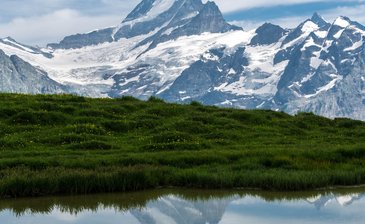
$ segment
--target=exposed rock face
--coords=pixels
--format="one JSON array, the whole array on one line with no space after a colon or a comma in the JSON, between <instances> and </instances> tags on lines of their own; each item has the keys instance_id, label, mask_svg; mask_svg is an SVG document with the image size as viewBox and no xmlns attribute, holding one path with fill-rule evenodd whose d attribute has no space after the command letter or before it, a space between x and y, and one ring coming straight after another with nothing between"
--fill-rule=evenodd
<instances>
[{"instance_id":1,"label":"exposed rock face","mask_svg":"<svg viewBox=\"0 0 365 224\"><path fill-rule=\"evenodd\" d=\"M66 37L58 44L49 44L48 47L55 49L64 49L81 48L86 46L95 45L102 43L117 41L123 38L131 38L142 35L147 35L154 32L157 33L147 38L135 47L141 46L149 42L152 42L150 49L155 47L158 43L176 39L181 36L198 35L205 32L218 33L226 32L232 30L241 30L241 28L228 24L224 19L217 5L213 2L208 2L204 5L200 0L179 0L175 1L169 0L144 0L127 16L119 26L95 31L85 34L77 34ZM157 9L162 11L159 14L155 15Z\"/></svg>"},{"instance_id":2,"label":"exposed rock face","mask_svg":"<svg viewBox=\"0 0 365 224\"><path fill-rule=\"evenodd\" d=\"M355 119L365 120L365 74L365 49L363 44L362 51L355 60L356 60L349 70L351 70L348 74L344 75L332 89L323 92L305 104L304 109L306 111L312 111L316 113L331 117L351 117ZM323 76L323 72L321 75Z\"/></svg>"},{"instance_id":3,"label":"exposed rock face","mask_svg":"<svg viewBox=\"0 0 365 224\"><path fill-rule=\"evenodd\" d=\"M34 47L22 44L16 41L13 38L9 37L5 37L7 38L0 39L0 43L6 46L8 46L21 51L26 51L33 54L38 55L42 55L47 58L52 58L53 56L52 54L47 52L43 51L37 47Z\"/></svg>"},{"instance_id":4,"label":"exposed rock face","mask_svg":"<svg viewBox=\"0 0 365 224\"><path fill-rule=\"evenodd\" d=\"M115 34L115 39L118 40L122 38L129 38L141 35L145 35L150 33L156 30L159 30L169 24L177 15L181 15L188 16L193 11L197 8L188 8L184 7L185 4L189 4L200 7L203 5L201 0L190 0L192 1L178 0L174 1L170 0L157 0L153 1L149 0L144 0L135 8L120 25L117 30ZM158 9L158 13L156 12Z\"/></svg>"},{"instance_id":5,"label":"exposed rock face","mask_svg":"<svg viewBox=\"0 0 365 224\"><path fill-rule=\"evenodd\" d=\"M60 43L56 44L49 44L48 47L55 49L72 49L81 48L86 46L95 45L107 42L111 42L115 40L113 38L112 36L114 28L106 28L108 29L99 30L91 32L87 34L78 34L70 36L65 37Z\"/></svg>"},{"instance_id":6,"label":"exposed rock face","mask_svg":"<svg viewBox=\"0 0 365 224\"><path fill-rule=\"evenodd\" d=\"M157 1L155 0L144 0L138 4L129 15L125 18L123 22L128 22L139 18L146 15L152 8L154 3Z\"/></svg>"},{"instance_id":7,"label":"exposed rock face","mask_svg":"<svg viewBox=\"0 0 365 224\"><path fill-rule=\"evenodd\" d=\"M256 34L252 39L250 44L253 45L267 45L271 44L276 43L284 36L286 32L285 29L284 29L279 26L268 23L266 23L260 27L256 30Z\"/></svg>"},{"instance_id":8,"label":"exposed rock face","mask_svg":"<svg viewBox=\"0 0 365 224\"><path fill-rule=\"evenodd\" d=\"M248 64L248 60L245 56L245 48L240 48L230 55L225 52L225 48L221 48L219 49L213 49L205 53L200 60L194 63L179 76L170 88L161 95L161 97L171 102L188 102L194 99L202 99L209 95L212 96L212 92L216 92L216 96L220 94L217 87L237 82L245 71L245 68ZM214 100L216 104L221 101L218 101Z\"/></svg>"},{"instance_id":9,"label":"exposed rock face","mask_svg":"<svg viewBox=\"0 0 365 224\"><path fill-rule=\"evenodd\" d=\"M280 106L284 106L285 110L294 113L298 111L309 111L331 117L351 117L359 119L365 119L364 113L365 109L363 102L364 94L363 88L364 82L363 66L364 50L364 46L363 41L365 33L365 29L361 26L345 17L340 17L329 27L327 32L323 35L321 30L312 33L299 45L294 49L288 65L285 70L278 85L278 91L275 97L275 102Z\"/></svg>"},{"instance_id":10,"label":"exposed rock face","mask_svg":"<svg viewBox=\"0 0 365 224\"><path fill-rule=\"evenodd\" d=\"M66 92L66 87L65 87L50 79L45 72L36 68L32 66L28 63L24 61L17 56L13 55L9 57L0 49L0 89L2 92L15 93L32 93L30 94L62 93Z\"/></svg>"},{"instance_id":11,"label":"exposed rock face","mask_svg":"<svg viewBox=\"0 0 365 224\"><path fill-rule=\"evenodd\" d=\"M151 42L152 42L147 50L147 51L154 48L159 44L171 40L175 40L180 37L184 36L188 36L197 35L207 32L212 33L223 33L234 30L241 30L243 29L229 24L224 20L223 16L218 7L214 2L207 2L204 6L201 2L201 0L194 0L192 1L184 1L179 10L171 20L169 24L161 29L154 35L144 40L135 47L142 46Z\"/></svg>"}]
</instances>

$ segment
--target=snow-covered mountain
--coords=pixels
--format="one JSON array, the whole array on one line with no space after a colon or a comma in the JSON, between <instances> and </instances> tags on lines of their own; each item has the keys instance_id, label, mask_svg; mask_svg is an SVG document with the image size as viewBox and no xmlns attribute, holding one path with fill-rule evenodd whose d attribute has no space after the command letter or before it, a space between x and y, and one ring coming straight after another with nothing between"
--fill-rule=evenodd
<instances>
[{"instance_id":1,"label":"snow-covered mountain","mask_svg":"<svg viewBox=\"0 0 365 224\"><path fill-rule=\"evenodd\" d=\"M219 224L226 211L227 206L234 200L239 198L238 196L234 196L225 198L212 198L208 200L187 200L174 195L168 195L160 198L158 200L149 202L144 209L135 209L131 210L131 214L142 224L170 223L183 224Z\"/></svg>"},{"instance_id":2,"label":"snow-covered mountain","mask_svg":"<svg viewBox=\"0 0 365 224\"><path fill-rule=\"evenodd\" d=\"M313 205L318 209L320 209L324 208L330 204L332 203L337 204L344 207L352 205L355 202L360 200L364 198L364 194L356 193L344 195L338 195L333 193L329 193L329 194L322 195L318 195L318 196L306 199L307 202Z\"/></svg>"},{"instance_id":3,"label":"snow-covered mountain","mask_svg":"<svg viewBox=\"0 0 365 224\"><path fill-rule=\"evenodd\" d=\"M214 224L221 223L227 214L238 210L243 215L250 216L250 212L255 211L252 215L260 215L259 209L265 214L267 213L267 209L274 210L281 206L284 210L286 205L290 204L290 208L296 207L296 212L300 203L304 209L306 203L309 203L313 209L321 210L334 205L339 207L338 211L350 207L354 203L358 203L363 200L364 194L358 193L344 195L332 193L329 193L306 199L302 198L294 201L282 200L269 202L259 196L246 195L244 197L237 195L228 196L223 198L216 198L192 200L188 200L174 195L168 195L161 197L157 200L148 202L143 209L133 209L129 212L142 224L168 223L185 224L191 223L198 224ZM241 205L245 205L247 206L240 209L236 209ZM236 206L233 210L231 206ZM248 209L251 205L252 209ZM260 206L255 206L256 204Z\"/></svg>"},{"instance_id":4,"label":"snow-covered mountain","mask_svg":"<svg viewBox=\"0 0 365 224\"><path fill-rule=\"evenodd\" d=\"M78 34L66 37L59 43L50 44L44 49L21 44L10 38L0 39L1 59L0 76L3 81L0 85L0 91L7 92L52 93L66 92L95 97L117 97L129 95L143 99L156 96L172 102L186 103L195 100L211 105L256 109L272 109L295 113L299 111L309 111L330 117L348 117L365 120L365 27L345 17L339 17L332 23L327 22L317 13L294 29L285 29L267 22L256 30L247 31L226 22L216 4L211 1L204 3L200 0L143 0L119 25L82 34ZM15 57L23 62L22 69L17 68L19 63L8 62Z\"/></svg>"}]
</instances>

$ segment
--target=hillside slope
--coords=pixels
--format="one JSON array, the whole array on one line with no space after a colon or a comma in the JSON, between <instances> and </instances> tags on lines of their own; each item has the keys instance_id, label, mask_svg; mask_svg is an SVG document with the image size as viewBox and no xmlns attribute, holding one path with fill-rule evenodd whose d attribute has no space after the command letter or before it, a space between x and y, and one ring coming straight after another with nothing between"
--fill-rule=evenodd
<instances>
[{"instance_id":1,"label":"hillside slope","mask_svg":"<svg viewBox=\"0 0 365 224\"><path fill-rule=\"evenodd\" d=\"M365 123L347 119L332 120L305 113L293 117L284 113L260 110L250 111L203 106L197 103L189 105L169 104L154 98L146 102L127 97L119 99L94 99L65 95L40 95L36 96L0 94L0 193L1 197L32 196L54 194L68 194L125 191L167 186L209 188L232 188L239 187L284 190L298 190L341 185L365 184Z\"/></svg>"}]
</instances>

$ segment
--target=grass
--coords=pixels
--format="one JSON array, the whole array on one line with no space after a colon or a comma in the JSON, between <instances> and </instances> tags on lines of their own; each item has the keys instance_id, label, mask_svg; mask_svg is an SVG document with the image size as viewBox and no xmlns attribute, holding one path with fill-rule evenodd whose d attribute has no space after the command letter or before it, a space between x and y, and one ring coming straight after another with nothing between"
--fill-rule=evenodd
<instances>
[{"instance_id":1,"label":"grass","mask_svg":"<svg viewBox=\"0 0 365 224\"><path fill-rule=\"evenodd\" d=\"M267 190L295 191L319 188L365 184L365 123L348 119L337 119L333 120L306 113L291 116L281 112L265 111L250 111L203 106L195 102L190 105L168 104L154 97L145 102L129 97L117 99L92 99L68 95L33 95L0 94L0 197L39 196L61 194L79 194L132 191L171 186L197 188L257 188Z\"/></svg>"}]
</instances>

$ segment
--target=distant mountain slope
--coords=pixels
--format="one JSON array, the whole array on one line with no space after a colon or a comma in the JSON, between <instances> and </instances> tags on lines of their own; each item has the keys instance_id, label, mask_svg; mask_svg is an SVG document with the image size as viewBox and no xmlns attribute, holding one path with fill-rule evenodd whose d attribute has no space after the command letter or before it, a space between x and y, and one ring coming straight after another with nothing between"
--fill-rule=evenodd
<instances>
[{"instance_id":1,"label":"distant mountain slope","mask_svg":"<svg viewBox=\"0 0 365 224\"><path fill-rule=\"evenodd\" d=\"M0 88L3 92L16 93L30 93L35 94L58 93L66 93L66 87L50 79L45 72L32 66L28 63L24 61L16 55L9 56L5 54L1 49L0 52Z\"/></svg>"},{"instance_id":2,"label":"distant mountain slope","mask_svg":"<svg viewBox=\"0 0 365 224\"><path fill-rule=\"evenodd\" d=\"M293 29L289 30L273 24L266 23L254 30L247 31L227 23L215 3L210 1L204 4L201 0L143 0L119 25L83 34L78 34L66 37L59 43L50 44L44 49L23 45L10 38L0 39L0 48L7 56L16 55L34 67L43 71L50 80L67 87L68 92L96 97L117 97L129 95L142 99L157 96L169 101L183 103L197 100L207 104L228 107L272 109L285 111L293 114L299 111L309 111L329 117L348 117L365 120L365 93L364 54L365 26L344 17L339 17L331 24L316 13ZM9 91L8 86L16 84L8 83L0 89L5 92Z\"/></svg>"}]
</instances>

